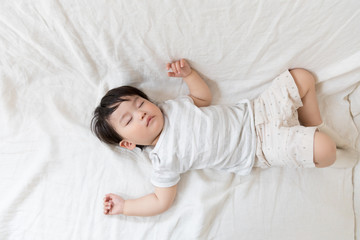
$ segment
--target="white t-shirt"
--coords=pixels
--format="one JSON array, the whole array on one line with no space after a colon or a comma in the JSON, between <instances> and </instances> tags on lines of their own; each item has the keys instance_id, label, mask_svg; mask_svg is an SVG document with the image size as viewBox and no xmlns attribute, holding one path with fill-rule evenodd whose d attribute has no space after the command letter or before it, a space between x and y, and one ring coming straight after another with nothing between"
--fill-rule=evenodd
<instances>
[{"instance_id":1,"label":"white t-shirt","mask_svg":"<svg viewBox=\"0 0 360 240\"><path fill-rule=\"evenodd\" d=\"M194 104L192 99L188 96L184 96L173 100L168 100L159 106L164 115L164 127L156 145L150 153L150 156L154 170L151 180L152 184L158 187L169 187L177 184L180 178L180 174L192 169L200 169L209 168L228 171L241 175L246 175L250 173L254 163L256 147L256 137L253 116L250 101L244 100L234 105L215 105L199 108Z\"/></svg>"}]
</instances>

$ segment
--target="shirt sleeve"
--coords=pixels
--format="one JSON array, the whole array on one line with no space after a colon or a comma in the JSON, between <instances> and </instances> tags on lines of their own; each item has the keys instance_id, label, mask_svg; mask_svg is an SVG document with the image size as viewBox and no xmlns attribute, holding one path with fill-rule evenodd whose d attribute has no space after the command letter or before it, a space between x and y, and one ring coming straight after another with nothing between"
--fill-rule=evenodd
<instances>
[{"instance_id":1,"label":"shirt sleeve","mask_svg":"<svg viewBox=\"0 0 360 240\"><path fill-rule=\"evenodd\" d=\"M179 182L180 178L180 174L169 171L154 170L152 175L151 180L152 184L157 187L171 187L175 185Z\"/></svg>"},{"instance_id":2,"label":"shirt sleeve","mask_svg":"<svg viewBox=\"0 0 360 240\"><path fill-rule=\"evenodd\" d=\"M194 102L192 98L188 95L183 95L179 97L175 100L181 101L190 102L193 104L194 104Z\"/></svg>"}]
</instances>

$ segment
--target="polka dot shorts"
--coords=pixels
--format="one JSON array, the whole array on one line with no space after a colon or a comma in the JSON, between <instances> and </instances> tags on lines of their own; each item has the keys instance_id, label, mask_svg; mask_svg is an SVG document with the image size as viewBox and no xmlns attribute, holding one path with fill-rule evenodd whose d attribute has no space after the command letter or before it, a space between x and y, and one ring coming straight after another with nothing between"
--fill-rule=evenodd
<instances>
[{"instance_id":1,"label":"polka dot shorts","mask_svg":"<svg viewBox=\"0 0 360 240\"><path fill-rule=\"evenodd\" d=\"M297 109L303 105L296 85L289 71L285 71L275 79L269 89L262 93L257 99L253 100L254 113L255 117L255 126L257 137L257 145L255 167L285 167L296 168L315 167L313 160L313 150L314 134L317 129L316 127L308 127L300 126Z\"/></svg>"}]
</instances>

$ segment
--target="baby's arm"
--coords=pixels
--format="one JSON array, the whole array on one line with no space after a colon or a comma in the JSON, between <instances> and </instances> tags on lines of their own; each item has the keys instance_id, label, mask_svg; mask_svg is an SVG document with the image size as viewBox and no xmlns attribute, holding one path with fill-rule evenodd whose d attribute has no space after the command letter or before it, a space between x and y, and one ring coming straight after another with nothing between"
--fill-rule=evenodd
<instances>
[{"instance_id":1,"label":"baby's arm","mask_svg":"<svg viewBox=\"0 0 360 240\"><path fill-rule=\"evenodd\" d=\"M201 107L208 106L211 104L212 96L211 92L205 81L201 78L197 72L190 67L186 60L182 59L180 61L176 61L172 63L167 63L167 70L172 69L173 72L168 72L168 77L182 77L187 84L189 88L190 93L189 95L193 100L196 106Z\"/></svg>"},{"instance_id":2,"label":"baby's arm","mask_svg":"<svg viewBox=\"0 0 360 240\"><path fill-rule=\"evenodd\" d=\"M130 216L151 216L159 214L169 209L173 202L175 198L176 193L177 185L167 188L160 188L156 187L154 193L145 196L137 199L133 199L125 200L119 196L114 194L107 194L104 199L104 213L108 215L122 214Z\"/></svg>"}]
</instances>

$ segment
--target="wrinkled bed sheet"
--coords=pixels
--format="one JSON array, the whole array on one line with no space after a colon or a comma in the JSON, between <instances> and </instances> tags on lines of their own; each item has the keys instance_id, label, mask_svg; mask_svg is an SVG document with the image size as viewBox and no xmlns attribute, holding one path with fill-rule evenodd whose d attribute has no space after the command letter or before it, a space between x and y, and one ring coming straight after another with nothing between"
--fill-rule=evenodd
<instances>
[{"instance_id":1,"label":"wrinkled bed sheet","mask_svg":"<svg viewBox=\"0 0 360 240\"><path fill-rule=\"evenodd\" d=\"M360 2L356 0L312 1L237 1L233 0L221 1L124 1L60 1L45 1L2 1L0 13L0 239L242 239L263 240L310 239L345 240L360 239L360 198L359 194L360 172L359 164L353 169L254 169L251 175L242 177L210 170L194 171L184 174L178 188L178 195L172 208L162 215L146 218L103 215L102 202L104 195L109 192L120 194L126 198L134 198L151 192L154 187L150 184L151 166L146 153L139 150L129 152L102 144L94 137L89 128L93 110L104 93L111 88L126 84L130 84L145 90L152 99L159 102L188 92L181 79L168 79L164 65L169 61L185 57L208 83L214 95L213 104L232 103L244 98L254 98L267 88L274 77L286 69L298 67L309 69L316 75L319 101L324 121L351 142L352 148L360 150L359 134L360 120Z\"/></svg>"}]
</instances>

